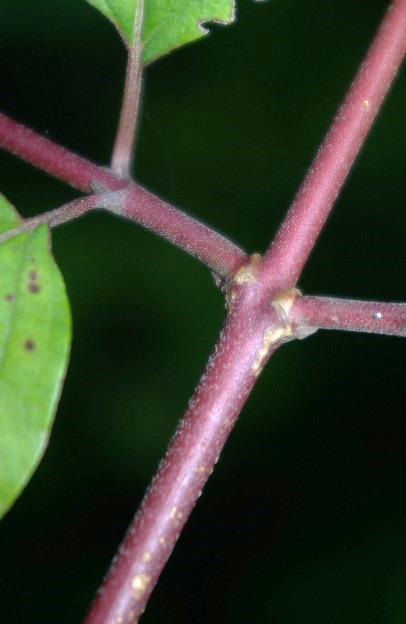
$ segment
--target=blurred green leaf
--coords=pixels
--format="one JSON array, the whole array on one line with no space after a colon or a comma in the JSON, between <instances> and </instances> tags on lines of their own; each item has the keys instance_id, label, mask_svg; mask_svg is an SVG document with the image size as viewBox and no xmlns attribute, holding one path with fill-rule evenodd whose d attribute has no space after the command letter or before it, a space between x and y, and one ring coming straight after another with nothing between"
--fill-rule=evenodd
<instances>
[{"instance_id":1,"label":"blurred green leaf","mask_svg":"<svg viewBox=\"0 0 406 624\"><path fill-rule=\"evenodd\" d=\"M63 280L50 252L48 228L43 225L30 232L23 233L0 244L0 518L6 513L26 484L39 462L46 447L68 361L71 333L71 322L69 305ZM18 225L19 217L4 197L0 196L0 233Z\"/></svg>"},{"instance_id":2,"label":"blurred green leaf","mask_svg":"<svg viewBox=\"0 0 406 624\"><path fill-rule=\"evenodd\" d=\"M213 21L228 24L234 20L234 0L144 0L144 24L142 34L142 63L146 64L180 46L202 37L207 33L203 23ZM125 42L130 46L133 41L136 0L87 0L114 23L120 32Z\"/></svg>"}]
</instances>

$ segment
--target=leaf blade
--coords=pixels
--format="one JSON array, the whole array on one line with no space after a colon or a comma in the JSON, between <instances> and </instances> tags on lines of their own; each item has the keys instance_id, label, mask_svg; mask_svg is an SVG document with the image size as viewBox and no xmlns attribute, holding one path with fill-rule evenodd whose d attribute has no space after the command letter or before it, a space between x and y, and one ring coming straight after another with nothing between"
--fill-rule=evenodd
<instances>
[{"instance_id":1,"label":"leaf blade","mask_svg":"<svg viewBox=\"0 0 406 624\"><path fill-rule=\"evenodd\" d=\"M234 0L144 0L144 24L142 34L142 64L145 65L178 47L203 37L207 32L203 24L207 22L214 22L228 24L234 20ZM131 45L133 42L136 0L88 0L88 2L98 9L116 25L127 45Z\"/></svg>"},{"instance_id":2,"label":"leaf blade","mask_svg":"<svg viewBox=\"0 0 406 624\"><path fill-rule=\"evenodd\" d=\"M23 489L40 461L47 443L68 362L71 334L70 310L63 280L49 250L49 237L47 227L41 226L32 231L24 233L10 239L0 245L0 518L5 514ZM0 229L12 222L10 206L0 197ZM19 218L14 215L14 228Z\"/></svg>"}]
</instances>

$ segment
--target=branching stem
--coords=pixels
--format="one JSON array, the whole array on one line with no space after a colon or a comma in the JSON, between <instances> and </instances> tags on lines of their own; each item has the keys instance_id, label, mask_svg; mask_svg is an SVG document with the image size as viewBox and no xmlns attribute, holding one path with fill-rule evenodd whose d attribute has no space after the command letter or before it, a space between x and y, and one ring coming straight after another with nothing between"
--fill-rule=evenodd
<instances>
[{"instance_id":1,"label":"branching stem","mask_svg":"<svg viewBox=\"0 0 406 624\"><path fill-rule=\"evenodd\" d=\"M226 239L157 198L143 188L77 156L0 115L0 145L54 175L89 193L97 190L99 194L58 211L37 217L36 225L42 219L51 224L65 220L69 212L102 207L143 224L198 257L226 279L229 311L222 333L194 395L130 529L87 617L86 624L116 624L135 621L141 613L173 547L260 372L275 349L286 340L305 335L314 327L331 327L369 331L372 322L378 322L370 331L404 334L404 304L380 304L377 310L369 302L333 303L327 298L300 297L295 285L332 206L404 55L406 43L406 0L393 0L368 54L287 216L263 260L255 256L248 262L245 254ZM127 176L134 133L123 111L114 158L114 168ZM139 91L128 97L132 107L124 98L123 108L137 110ZM127 71L139 71L139 63Z\"/></svg>"},{"instance_id":2,"label":"branching stem","mask_svg":"<svg viewBox=\"0 0 406 624\"><path fill-rule=\"evenodd\" d=\"M244 251L228 239L189 215L173 207L136 183L119 178L110 170L95 164L56 144L0 113L0 146L14 153L32 164L62 180L69 183L87 193L109 189L113 191L128 188L122 195L106 195L103 207L140 224L172 242L190 254L198 258L221 277L227 279L245 262L247 257ZM65 212L66 221L77 217L75 210ZM49 217L45 215L41 217L47 222ZM40 219L41 215L35 218Z\"/></svg>"},{"instance_id":3,"label":"branching stem","mask_svg":"<svg viewBox=\"0 0 406 624\"><path fill-rule=\"evenodd\" d=\"M294 203L264 259L239 270L240 282L232 281L235 292L228 298L231 311L217 345L184 418L180 423L169 448L86 619L84 624L113 624L130 620L135 622L144 610L150 594L210 472L211 467L222 447L261 369L279 344L295 333L291 321L291 313L297 303L292 298L293 289L341 186L403 57L406 40L406 0L394 0L367 57ZM276 309L286 313L278 315ZM285 317L286 325L280 322Z\"/></svg>"}]
</instances>

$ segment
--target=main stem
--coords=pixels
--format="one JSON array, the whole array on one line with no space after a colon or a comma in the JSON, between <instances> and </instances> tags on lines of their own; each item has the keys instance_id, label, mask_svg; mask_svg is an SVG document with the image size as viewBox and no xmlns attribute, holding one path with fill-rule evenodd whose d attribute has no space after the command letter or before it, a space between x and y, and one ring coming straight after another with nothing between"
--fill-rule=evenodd
<instances>
[{"instance_id":1,"label":"main stem","mask_svg":"<svg viewBox=\"0 0 406 624\"><path fill-rule=\"evenodd\" d=\"M276 347L284 329L276 313L270 306L258 310L256 285L252 283L247 286L241 286L233 304L233 311L227 318L222 333L186 412L149 488L138 512L86 619L85 624L111 624L137 622L164 566L209 476L265 361ZM280 329L263 353L265 333L270 326Z\"/></svg>"},{"instance_id":2,"label":"main stem","mask_svg":"<svg viewBox=\"0 0 406 624\"><path fill-rule=\"evenodd\" d=\"M239 271L234 279L236 289L230 283L228 301L232 311L227 319L221 336L193 398L137 514L86 619L84 624L118 624L137 621L194 505L262 367L275 349L292 331L289 315L295 297L289 287L295 284L341 186L403 57L406 41L406 0L394 0L363 65L295 201L263 261ZM286 288L285 295L277 292Z\"/></svg>"},{"instance_id":3,"label":"main stem","mask_svg":"<svg viewBox=\"0 0 406 624\"><path fill-rule=\"evenodd\" d=\"M360 68L352 83L348 92L290 208L266 254L262 266L262 277L271 289L288 282L291 287L296 283L315 243L363 143L374 119L404 57L406 48L406 0L394 0L391 4Z\"/></svg>"}]
</instances>

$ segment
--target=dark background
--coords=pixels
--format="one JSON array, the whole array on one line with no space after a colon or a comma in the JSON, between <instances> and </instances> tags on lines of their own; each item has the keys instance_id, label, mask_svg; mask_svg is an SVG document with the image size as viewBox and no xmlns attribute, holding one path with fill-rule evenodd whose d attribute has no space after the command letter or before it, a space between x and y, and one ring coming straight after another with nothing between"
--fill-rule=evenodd
<instances>
[{"instance_id":1,"label":"dark background","mask_svg":"<svg viewBox=\"0 0 406 624\"><path fill-rule=\"evenodd\" d=\"M321 332L304 341L283 346L265 369L151 599L142 624L344 623L406 623L406 434L404 416L404 341L398 338ZM53 231L53 251L65 277L73 311L74 335L72 358L49 449L31 483L0 525L0 598L2 623L79 624L151 477L204 366L224 317L223 300L204 266L136 225L99 213ZM380 0L276 0L263 4L239 0L237 22L231 27L212 26L210 36L157 62L146 71L136 168L136 179L169 201L226 233L249 251L265 251L360 61L388 3ZM125 51L113 27L83 0L0 0L0 109L58 142L101 163L108 163L118 115ZM309 293L389 300L405 300L404 269L406 125L406 77L403 72L394 87L299 283ZM51 209L78 195L75 191L7 154L0 153L0 189L25 216Z\"/></svg>"}]
</instances>

